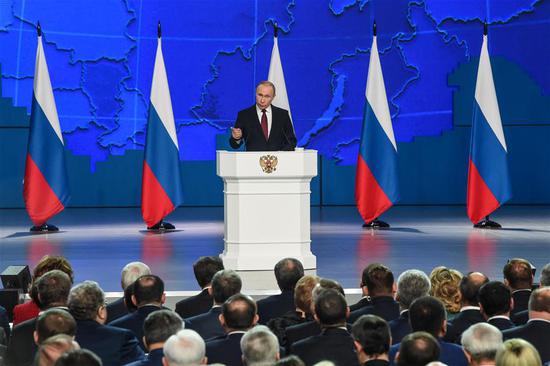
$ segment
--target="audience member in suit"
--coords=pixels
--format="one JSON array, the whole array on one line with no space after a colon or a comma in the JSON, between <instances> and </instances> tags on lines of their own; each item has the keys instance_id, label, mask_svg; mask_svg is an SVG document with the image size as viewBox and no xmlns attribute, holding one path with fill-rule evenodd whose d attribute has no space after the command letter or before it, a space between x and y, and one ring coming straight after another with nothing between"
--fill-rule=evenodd
<instances>
[{"instance_id":1,"label":"audience member in suit","mask_svg":"<svg viewBox=\"0 0 550 366\"><path fill-rule=\"evenodd\" d=\"M319 323L322 330L321 334L312 336L292 344L290 348L290 353L296 355L302 359L306 365L313 365L323 360L332 361L335 365L348 366L359 365L353 339L347 329L346 324L346 320L349 315L349 308L343 295L335 289L322 289L316 297L314 302L315 310L315 320Z\"/></svg>"},{"instance_id":2,"label":"audience member in suit","mask_svg":"<svg viewBox=\"0 0 550 366\"><path fill-rule=\"evenodd\" d=\"M180 316L171 310L159 310L148 315L143 324L143 342L145 345L148 353L145 359L128 364L125 366L162 366L162 359L164 355L163 350L164 345L168 338L174 335L179 331L183 329L184 324Z\"/></svg>"},{"instance_id":3,"label":"audience member in suit","mask_svg":"<svg viewBox=\"0 0 550 366\"><path fill-rule=\"evenodd\" d=\"M222 312L219 318L225 332L223 336L217 337L206 341L206 353L209 363L220 363L229 366L238 366L242 365L241 339L248 330L255 326L258 321L257 308L256 303L248 296L241 294L235 294L222 304Z\"/></svg>"},{"instance_id":4,"label":"audience member in suit","mask_svg":"<svg viewBox=\"0 0 550 366\"><path fill-rule=\"evenodd\" d=\"M255 366L274 365L280 358L280 350L277 338L266 326L258 325L247 331L241 339L240 346L241 348L243 365L250 366Z\"/></svg>"},{"instance_id":5,"label":"audience member in suit","mask_svg":"<svg viewBox=\"0 0 550 366\"><path fill-rule=\"evenodd\" d=\"M41 313L37 318L35 331L33 333L33 338L36 344L39 346L47 339L58 334L64 334L74 338L76 331L76 322L72 315L68 312L67 308L51 308Z\"/></svg>"},{"instance_id":6,"label":"audience member in suit","mask_svg":"<svg viewBox=\"0 0 550 366\"><path fill-rule=\"evenodd\" d=\"M510 260L509 260L503 269L504 283L511 289L514 302L514 306L511 312L512 315L528 309L528 304L533 285L534 277L532 270L532 265L527 260L519 258L515 258Z\"/></svg>"},{"instance_id":7,"label":"audience member in suit","mask_svg":"<svg viewBox=\"0 0 550 366\"><path fill-rule=\"evenodd\" d=\"M122 317L117 319L108 325L116 327L130 330L140 342L141 347L145 352L146 348L143 342L143 325L145 320L149 314L162 309L162 305L165 301L164 284L161 278L155 275L145 275L140 277L134 282L133 287L132 303L137 307L137 311L128 314Z\"/></svg>"},{"instance_id":8,"label":"audience member in suit","mask_svg":"<svg viewBox=\"0 0 550 366\"><path fill-rule=\"evenodd\" d=\"M435 267L429 275L431 286L429 295L437 298L442 301L446 309L448 321L451 321L459 312L461 307L460 282L463 276L460 272L454 269L441 266Z\"/></svg>"},{"instance_id":9,"label":"audience member in suit","mask_svg":"<svg viewBox=\"0 0 550 366\"><path fill-rule=\"evenodd\" d=\"M545 264L542 269L541 271L540 278L540 287L550 286L550 262L546 264Z\"/></svg>"},{"instance_id":10,"label":"audience member in suit","mask_svg":"<svg viewBox=\"0 0 550 366\"><path fill-rule=\"evenodd\" d=\"M539 353L543 363L550 362L550 349L548 340L550 333L550 287L542 287L532 292L529 302L529 321L524 325L509 329L503 332L504 339L520 338L525 340L532 344Z\"/></svg>"},{"instance_id":11,"label":"audience member in suit","mask_svg":"<svg viewBox=\"0 0 550 366\"><path fill-rule=\"evenodd\" d=\"M426 332L419 331L410 334L404 337L402 342L396 355L396 365L401 366L424 366L441 358L441 354L440 345L432 334Z\"/></svg>"},{"instance_id":12,"label":"audience member in suit","mask_svg":"<svg viewBox=\"0 0 550 366\"><path fill-rule=\"evenodd\" d=\"M207 365L207 357L205 357L205 342L197 332L189 329L183 329L168 338L164 345L163 350L164 355L163 360L163 366L169 366L194 365Z\"/></svg>"},{"instance_id":13,"label":"audience member in suit","mask_svg":"<svg viewBox=\"0 0 550 366\"><path fill-rule=\"evenodd\" d=\"M85 281L71 288L68 304L69 310L77 322L76 340L82 348L86 348L97 354L102 361L104 366L115 365L120 365L143 359L144 355L135 336L128 330L106 325L107 313L105 303L105 296L103 291L95 281Z\"/></svg>"},{"instance_id":14,"label":"audience member in suit","mask_svg":"<svg viewBox=\"0 0 550 366\"><path fill-rule=\"evenodd\" d=\"M139 262L131 262L124 266L121 272L121 287L124 292L129 285L133 284L140 276L151 274L151 270L145 263ZM125 304L124 295L122 297L112 302L107 305L107 323L110 323L119 318L125 315L129 312Z\"/></svg>"},{"instance_id":15,"label":"audience member in suit","mask_svg":"<svg viewBox=\"0 0 550 366\"><path fill-rule=\"evenodd\" d=\"M498 351L496 357L496 365L501 366L515 366L520 365L537 366L541 366L543 363L539 354L532 344L522 339L510 339L505 341L502 347Z\"/></svg>"},{"instance_id":16,"label":"audience member in suit","mask_svg":"<svg viewBox=\"0 0 550 366\"><path fill-rule=\"evenodd\" d=\"M486 323L477 323L468 328L463 334L461 339L461 343L468 362L468 366L486 366L495 365L495 359L497 351L502 347L503 341L502 334L500 330L494 326Z\"/></svg>"},{"instance_id":17,"label":"audience member in suit","mask_svg":"<svg viewBox=\"0 0 550 366\"><path fill-rule=\"evenodd\" d=\"M86 349L75 349L61 355L56 362L54 366L100 366L105 365L99 357L93 351Z\"/></svg>"},{"instance_id":18,"label":"audience member in suit","mask_svg":"<svg viewBox=\"0 0 550 366\"><path fill-rule=\"evenodd\" d=\"M302 263L298 260L293 258L285 258L276 263L274 270L277 283L281 293L277 295L269 296L257 302L259 319L260 324L267 324L269 320L280 316L295 309L294 298L294 289L298 280L304 276L304 271Z\"/></svg>"},{"instance_id":19,"label":"audience member in suit","mask_svg":"<svg viewBox=\"0 0 550 366\"><path fill-rule=\"evenodd\" d=\"M213 299L209 291L214 274L219 271L224 269L222 260L217 256L202 256L193 265L193 269L196 280L202 290L199 294L190 297L182 300L176 303L175 310L183 319L189 318L198 315L208 312L212 306Z\"/></svg>"},{"instance_id":20,"label":"audience member in suit","mask_svg":"<svg viewBox=\"0 0 550 366\"><path fill-rule=\"evenodd\" d=\"M481 313L488 323L496 327L502 331L514 327L514 325L510 319L510 311L513 306L513 302L509 288L501 282L497 281L490 281L482 286L479 291L478 297Z\"/></svg>"},{"instance_id":21,"label":"audience member in suit","mask_svg":"<svg viewBox=\"0 0 550 366\"><path fill-rule=\"evenodd\" d=\"M447 341L459 344L461 335L468 327L474 324L486 321L481 313L478 300L478 295L480 287L489 281L485 275L479 272L471 272L464 276L460 282L461 304L462 306L459 313L449 324L447 328L447 332L444 339Z\"/></svg>"},{"instance_id":22,"label":"audience member in suit","mask_svg":"<svg viewBox=\"0 0 550 366\"><path fill-rule=\"evenodd\" d=\"M15 326L12 332L6 354L6 364L16 366L24 366L32 364L37 350L37 347L34 338L34 331L36 330L37 318L33 318L25 321ZM46 310L52 308L66 309L67 304L67 300L72 283L70 278L66 273L59 270L53 270L44 274L37 280L36 285L38 292L38 298L42 310Z\"/></svg>"},{"instance_id":23,"label":"audience member in suit","mask_svg":"<svg viewBox=\"0 0 550 366\"><path fill-rule=\"evenodd\" d=\"M194 330L205 340L216 337L225 335L225 332L219 320L219 317L222 311L221 305L233 295L240 293L242 286L242 282L240 277L235 271L226 269L218 272L212 277L212 285L209 290L213 297L214 306L206 313L185 319L185 328Z\"/></svg>"},{"instance_id":24,"label":"audience member in suit","mask_svg":"<svg viewBox=\"0 0 550 366\"><path fill-rule=\"evenodd\" d=\"M371 305L359 309L351 313L348 321L353 324L361 315L377 315L389 322L399 317L399 305L394 299L394 295L396 288L393 274L389 268L379 263L374 263L369 265L364 269L362 277L362 284L367 288L366 292L371 300Z\"/></svg>"},{"instance_id":25,"label":"audience member in suit","mask_svg":"<svg viewBox=\"0 0 550 366\"><path fill-rule=\"evenodd\" d=\"M389 358L388 354L391 343L390 329L388 323L383 319L374 315L366 315L359 318L353 325L352 332L359 362L362 366L389 366Z\"/></svg>"},{"instance_id":26,"label":"audience member in suit","mask_svg":"<svg viewBox=\"0 0 550 366\"><path fill-rule=\"evenodd\" d=\"M430 281L427 275L422 271L414 269L410 269L402 273L399 277L397 283L397 288L396 299L399 304L400 314L398 318L389 322L392 338L392 344L400 343L404 336L412 332L409 321L409 308L413 301L421 297L428 296L430 289Z\"/></svg>"},{"instance_id":27,"label":"audience member in suit","mask_svg":"<svg viewBox=\"0 0 550 366\"><path fill-rule=\"evenodd\" d=\"M63 354L72 350L80 349L79 345L74 341L74 337L66 334L57 334L46 339L41 343L38 349L35 362L35 365L40 366L53 366L59 357Z\"/></svg>"},{"instance_id":28,"label":"audience member in suit","mask_svg":"<svg viewBox=\"0 0 550 366\"><path fill-rule=\"evenodd\" d=\"M446 342L442 340L446 330L446 312L443 303L438 299L430 296L426 296L417 299L412 303L409 309L409 320L413 332L426 332L437 339L441 351L439 361L449 365L458 366L467 365L467 361L461 347L455 344ZM395 344L390 349L390 362L392 362L399 348L399 344ZM402 342L407 338L406 336Z\"/></svg>"}]
</instances>

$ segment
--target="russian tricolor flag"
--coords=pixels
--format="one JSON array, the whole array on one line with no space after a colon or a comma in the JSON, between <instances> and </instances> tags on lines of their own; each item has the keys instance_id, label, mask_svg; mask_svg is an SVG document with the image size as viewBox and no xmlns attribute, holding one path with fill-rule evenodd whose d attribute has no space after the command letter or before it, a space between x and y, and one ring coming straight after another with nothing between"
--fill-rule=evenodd
<instances>
[{"instance_id":1,"label":"russian tricolor flag","mask_svg":"<svg viewBox=\"0 0 550 366\"><path fill-rule=\"evenodd\" d=\"M159 35L154 68L149 110L142 183L142 216L148 227L152 227L159 222L182 202L182 185L180 172L179 149L173 113L167 77L162 51L160 33Z\"/></svg>"},{"instance_id":2,"label":"russian tricolor flag","mask_svg":"<svg viewBox=\"0 0 550 366\"><path fill-rule=\"evenodd\" d=\"M35 226L39 227L52 217L64 209L70 198L66 169L63 139L42 42L42 38L39 34L36 58L28 146L26 161L23 192L24 199L27 211Z\"/></svg>"},{"instance_id":3,"label":"russian tricolor flag","mask_svg":"<svg viewBox=\"0 0 550 366\"><path fill-rule=\"evenodd\" d=\"M397 148L387 101L385 86L377 46L376 35L374 35L371 50L366 91L366 101L356 175L356 184L355 197L358 210L366 224L374 220L393 205L398 200L397 167Z\"/></svg>"},{"instance_id":4,"label":"russian tricolor flag","mask_svg":"<svg viewBox=\"0 0 550 366\"><path fill-rule=\"evenodd\" d=\"M467 212L472 223L476 224L508 200L511 196L511 188L507 163L507 149L493 79L487 44L487 35L484 34L478 70L475 93L468 178L467 197Z\"/></svg>"}]
</instances>

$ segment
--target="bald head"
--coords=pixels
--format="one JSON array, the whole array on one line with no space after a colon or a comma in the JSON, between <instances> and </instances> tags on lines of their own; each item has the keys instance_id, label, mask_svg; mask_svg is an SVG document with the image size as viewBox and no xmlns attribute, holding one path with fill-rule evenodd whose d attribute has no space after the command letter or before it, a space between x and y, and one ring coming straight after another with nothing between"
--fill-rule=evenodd
<instances>
[{"instance_id":1,"label":"bald head","mask_svg":"<svg viewBox=\"0 0 550 366\"><path fill-rule=\"evenodd\" d=\"M479 290L483 284L487 283L489 280L485 275L479 272L471 272L464 276L461 281L460 286L461 300L462 306L478 306L478 296Z\"/></svg>"}]
</instances>

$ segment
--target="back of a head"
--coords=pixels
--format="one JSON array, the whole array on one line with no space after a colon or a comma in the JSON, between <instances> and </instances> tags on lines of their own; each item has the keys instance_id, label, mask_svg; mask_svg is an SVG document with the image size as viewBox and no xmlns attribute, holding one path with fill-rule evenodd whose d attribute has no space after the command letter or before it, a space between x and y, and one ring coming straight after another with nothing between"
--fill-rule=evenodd
<instances>
[{"instance_id":1,"label":"back of a head","mask_svg":"<svg viewBox=\"0 0 550 366\"><path fill-rule=\"evenodd\" d=\"M78 344L73 340L73 337L65 334L59 334L48 338L44 340L40 345L37 351L36 362L37 366L53 366L59 357L66 352L80 348Z\"/></svg>"},{"instance_id":2,"label":"back of a head","mask_svg":"<svg viewBox=\"0 0 550 366\"><path fill-rule=\"evenodd\" d=\"M64 272L60 270L52 270L42 275L38 280L36 285L41 309L44 310L52 306L65 306L68 298L72 283L70 277Z\"/></svg>"},{"instance_id":3,"label":"back of a head","mask_svg":"<svg viewBox=\"0 0 550 366\"><path fill-rule=\"evenodd\" d=\"M255 301L249 296L241 294L235 294L222 304L222 314L224 318L226 327L234 331L237 330L243 331L247 330L253 326L256 320L257 308Z\"/></svg>"},{"instance_id":4,"label":"back of a head","mask_svg":"<svg viewBox=\"0 0 550 366\"><path fill-rule=\"evenodd\" d=\"M297 356L293 355L290 355L279 360L273 365L278 366L305 366L304 362Z\"/></svg>"},{"instance_id":5,"label":"back of a head","mask_svg":"<svg viewBox=\"0 0 550 366\"><path fill-rule=\"evenodd\" d=\"M224 268L223 262L220 257L216 256L203 256L198 259L193 265L193 269L196 280L200 287L203 288L211 283L213 276L219 271L223 270Z\"/></svg>"},{"instance_id":6,"label":"back of a head","mask_svg":"<svg viewBox=\"0 0 550 366\"><path fill-rule=\"evenodd\" d=\"M311 275L305 275L298 281L295 287L294 296L294 302L296 307L309 315L311 312L312 296L312 292L315 287L319 282L319 277Z\"/></svg>"},{"instance_id":7,"label":"back of a head","mask_svg":"<svg viewBox=\"0 0 550 366\"><path fill-rule=\"evenodd\" d=\"M215 303L221 304L227 300L231 296L240 292L242 287L242 282L240 276L233 270L227 269L219 271L213 276L211 285L212 293Z\"/></svg>"},{"instance_id":8,"label":"back of a head","mask_svg":"<svg viewBox=\"0 0 550 366\"><path fill-rule=\"evenodd\" d=\"M490 280L486 276L479 272L470 272L461 279L460 285L461 301L463 305L467 305L478 306L478 298L479 288Z\"/></svg>"},{"instance_id":9,"label":"back of a head","mask_svg":"<svg viewBox=\"0 0 550 366\"><path fill-rule=\"evenodd\" d=\"M315 286L312 292L312 302L314 303L319 294L324 290L330 289L334 290L338 292L343 296L345 297L344 289L343 288L340 283L334 280L326 278L321 278L319 281L318 285Z\"/></svg>"},{"instance_id":10,"label":"back of a head","mask_svg":"<svg viewBox=\"0 0 550 366\"><path fill-rule=\"evenodd\" d=\"M38 338L37 343L40 344L49 338L58 334L65 334L73 337L76 333L76 322L72 315L68 311L61 309L57 309L50 309L43 312L38 316L36 324L36 330Z\"/></svg>"},{"instance_id":11,"label":"back of a head","mask_svg":"<svg viewBox=\"0 0 550 366\"><path fill-rule=\"evenodd\" d=\"M415 299L428 295L430 290L430 281L427 275L422 271L415 269L404 271L398 278L397 287L397 299L401 307L407 310Z\"/></svg>"},{"instance_id":12,"label":"back of a head","mask_svg":"<svg viewBox=\"0 0 550 366\"><path fill-rule=\"evenodd\" d=\"M388 353L391 341L390 330L388 323L383 319L375 315L363 315L353 324L352 331L353 338L360 344L365 354L371 357L383 355Z\"/></svg>"},{"instance_id":13,"label":"back of a head","mask_svg":"<svg viewBox=\"0 0 550 366\"><path fill-rule=\"evenodd\" d=\"M498 351L496 355L496 366L541 366L542 364L540 356L535 348L528 342L522 339L515 338L505 341L502 347Z\"/></svg>"},{"instance_id":14,"label":"back of a head","mask_svg":"<svg viewBox=\"0 0 550 366\"><path fill-rule=\"evenodd\" d=\"M393 288L394 278L393 274L389 268L382 264L378 263L372 263L366 267L363 271L362 276L362 281L361 285L367 287L370 296L376 296L388 294L392 292Z\"/></svg>"},{"instance_id":15,"label":"back of a head","mask_svg":"<svg viewBox=\"0 0 550 366\"><path fill-rule=\"evenodd\" d=\"M542 268L540 278L540 285L541 287L550 286L550 263L548 263Z\"/></svg>"},{"instance_id":16,"label":"back of a head","mask_svg":"<svg viewBox=\"0 0 550 366\"><path fill-rule=\"evenodd\" d=\"M205 356L205 342L197 332L189 329L182 329L175 334L168 338L163 347L164 356L169 366L193 366L201 364Z\"/></svg>"},{"instance_id":17,"label":"back of a head","mask_svg":"<svg viewBox=\"0 0 550 366\"><path fill-rule=\"evenodd\" d=\"M480 364L484 361L494 361L497 351L501 348L503 341L502 333L499 329L488 323L478 323L471 326L462 334L461 341L464 350L471 356L473 360Z\"/></svg>"},{"instance_id":18,"label":"back of a head","mask_svg":"<svg viewBox=\"0 0 550 366\"><path fill-rule=\"evenodd\" d=\"M102 366L102 362L100 358L91 351L87 349L77 349L65 353L56 360L55 366Z\"/></svg>"},{"instance_id":19,"label":"back of a head","mask_svg":"<svg viewBox=\"0 0 550 366\"><path fill-rule=\"evenodd\" d=\"M71 289L69 296L68 305L70 313L77 320L96 320L98 309L105 304L105 296L103 290L100 288L98 283L94 281L85 281L79 284L78 284Z\"/></svg>"},{"instance_id":20,"label":"back of a head","mask_svg":"<svg viewBox=\"0 0 550 366\"><path fill-rule=\"evenodd\" d=\"M130 262L122 269L121 274L121 286L123 290L129 285L135 282L140 276L151 274L150 268L144 263L135 261L137 262Z\"/></svg>"},{"instance_id":21,"label":"back of a head","mask_svg":"<svg viewBox=\"0 0 550 366\"><path fill-rule=\"evenodd\" d=\"M184 324L180 316L176 313L170 310L159 310L153 312L148 315L143 324L143 327L145 342L148 346L158 343L164 343L171 336L175 334L183 328Z\"/></svg>"},{"instance_id":22,"label":"back of a head","mask_svg":"<svg viewBox=\"0 0 550 366\"><path fill-rule=\"evenodd\" d=\"M400 344L398 355L396 359L396 366L423 366L433 361L438 361L440 354L440 347L436 339L431 334L424 332L414 332L404 337Z\"/></svg>"},{"instance_id":23,"label":"back of a head","mask_svg":"<svg viewBox=\"0 0 550 366\"><path fill-rule=\"evenodd\" d=\"M431 285L430 295L440 299L443 303L447 311L454 313L456 313L460 310L461 304L461 297L459 288L460 282L463 276L459 271L442 266L440 266L433 269L429 276Z\"/></svg>"},{"instance_id":24,"label":"back of a head","mask_svg":"<svg viewBox=\"0 0 550 366\"><path fill-rule=\"evenodd\" d=\"M314 304L316 316L321 326L327 327L340 326L345 324L347 316L347 304L343 295L335 289L324 289L319 292Z\"/></svg>"},{"instance_id":25,"label":"back of a head","mask_svg":"<svg viewBox=\"0 0 550 366\"><path fill-rule=\"evenodd\" d=\"M270 331L268 327L261 325L259 325L246 332L244 336L241 339L240 345L244 361L247 366L264 365L273 365L277 360L279 352L279 343L277 337Z\"/></svg>"},{"instance_id":26,"label":"back of a head","mask_svg":"<svg viewBox=\"0 0 550 366\"><path fill-rule=\"evenodd\" d=\"M426 332L437 338L440 336L440 332L442 331L444 322L446 319L446 314L445 309L441 301L431 296L425 296L420 298L419 298L412 303L409 309L409 319L412 330L415 332L421 331Z\"/></svg>"},{"instance_id":27,"label":"back of a head","mask_svg":"<svg viewBox=\"0 0 550 366\"><path fill-rule=\"evenodd\" d=\"M533 291L530 296L529 301L528 308L530 312L535 312L540 313L540 316L547 320L550 320L550 287L542 287Z\"/></svg>"},{"instance_id":28,"label":"back of a head","mask_svg":"<svg viewBox=\"0 0 550 366\"><path fill-rule=\"evenodd\" d=\"M65 273L70 277L71 283L74 281L74 273L71 265L67 259L62 256L57 256L47 255L42 258L36 266L33 271L33 278L37 279L44 274L52 270L59 270Z\"/></svg>"},{"instance_id":29,"label":"back of a head","mask_svg":"<svg viewBox=\"0 0 550 366\"><path fill-rule=\"evenodd\" d=\"M511 299L512 295L510 290L504 283L497 281L490 281L482 286L479 290L478 297L479 302L482 307L485 314L489 317L506 314L510 311Z\"/></svg>"},{"instance_id":30,"label":"back of a head","mask_svg":"<svg viewBox=\"0 0 550 366\"><path fill-rule=\"evenodd\" d=\"M304 271L302 263L298 260L294 258L285 258L276 263L274 271L277 283L281 291L290 291L294 290L296 284L300 278L304 276Z\"/></svg>"},{"instance_id":31,"label":"back of a head","mask_svg":"<svg viewBox=\"0 0 550 366\"><path fill-rule=\"evenodd\" d=\"M529 261L521 258L514 258L509 260L503 268L503 275L505 280L512 290L523 289L529 289L532 287L533 281L532 267Z\"/></svg>"},{"instance_id":32,"label":"back of a head","mask_svg":"<svg viewBox=\"0 0 550 366\"><path fill-rule=\"evenodd\" d=\"M145 275L140 277L134 282L133 293L135 297L138 307L148 304L155 303L161 303L164 292L164 284L163 280L159 277L155 275Z\"/></svg>"}]
</instances>

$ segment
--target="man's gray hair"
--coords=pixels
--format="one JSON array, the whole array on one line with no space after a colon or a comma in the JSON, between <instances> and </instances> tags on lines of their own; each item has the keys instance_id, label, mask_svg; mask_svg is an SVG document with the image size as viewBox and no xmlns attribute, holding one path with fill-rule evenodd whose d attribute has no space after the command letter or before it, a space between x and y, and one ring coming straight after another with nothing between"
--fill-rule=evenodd
<instances>
[{"instance_id":1,"label":"man's gray hair","mask_svg":"<svg viewBox=\"0 0 550 366\"><path fill-rule=\"evenodd\" d=\"M198 333L190 329L182 329L174 335L170 336L163 346L164 357L170 366L193 366L201 364L201 363L205 356L205 342Z\"/></svg>"},{"instance_id":2,"label":"man's gray hair","mask_svg":"<svg viewBox=\"0 0 550 366\"><path fill-rule=\"evenodd\" d=\"M482 360L494 360L497 352L503 343L503 339L501 331L493 325L486 323L478 323L471 326L462 334L461 343L464 349L474 360L478 362Z\"/></svg>"},{"instance_id":3,"label":"man's gray hair","mask_svg":"<svg viewBox=\"0 0 550 366\"><path fill-rule=\"evenodd\" d=\"M540 286L543 287L550 286L550 263L547 263L542 269L540 277Z\"/></svg>"},{"instance_id":4,"label":"man's gray hair","mask_svg":"<svg viewBox=\"0 0 550 366\"><path fill-rule=\"evenodd\" d=\"M397 283L397 291L398 301L402 308L408 309L414 300L424 296L428 296L431 286L429 278L424 272L416 269L412 269L404 272L399 276Z\"/></svg>"},{"instance_id":5,"label":"man's gray hair","mask_svg":"<svg viewBox=\"0 0 550 366\"><path fill-rule=\"evenodd\" d=\"M138 278L144 275L150 275L151 271L149 267L144 263L136 261L137 262L131 262L124 266L121 272L121 286L123 290L131 284L135 282Z\"/></svg>"},{"instance_id":6,"label":"man's gray hair","mask_svg":"<svg viewBox=\"0 0 550 366\"><path fill-rule=\"evenodd\" d=\"M247 366L265 366L272 365L276 362L279 351L279 343L277 338L270 330L267 326L262 325L258 325L246 332L240 342L243 359Z\"/></svg>"},{"instance_id":7,"label":"man's gray hair","mask_svg":"<svg viewBox=\"0 0 550 366\"><path fill-rule=\"evenodd\" d=\"M100 307L105 305L105 296L103 291L97 282L93 281L85 281L73 287L70 292L68 302L68 307L71 314L77 320L96 320L97 312Z\"/></svg>"}]
</instances>

